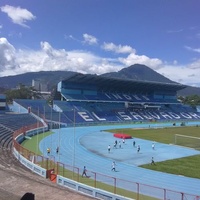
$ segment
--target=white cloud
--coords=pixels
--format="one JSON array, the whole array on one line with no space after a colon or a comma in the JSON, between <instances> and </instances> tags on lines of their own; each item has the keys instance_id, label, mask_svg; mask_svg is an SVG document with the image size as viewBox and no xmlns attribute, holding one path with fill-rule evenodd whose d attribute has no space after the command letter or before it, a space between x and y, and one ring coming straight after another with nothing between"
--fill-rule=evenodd
<instances>
[{"instance_id":1,"label":"white cloud","mask_svg":"<svg viewBox=\"0 0 200 200\"><path fill-rule=\"evenodd\" d=\"M195 52L200 53L200 48L192 48L188 46L185 46L185 47L187 50Z\"/></svg>"},{"instance_id":2,"label":"white cloud","mask_svg":"<svg viewBox=\"0 0 200 200\"><path fill-rule=\"evenodd\" d=\"M112 52L125 54L130 53L134 53L136 52L135 49L132 48L132 47L125 45L124 46L120 45L116 45L113 43L106 43L104 42L103 46L102 44L102 49L107 50L105 51L110 51Z\"/></svg>"},{"instance_id":3,"label":"white cloud","mask_svg":"<svg viewBox=\"0 0 200 200\"><path fill-rule=\"evenodd\" d=\"M9 5L5 5L5 6L0 7L2 12L6 13L10 19L11 19L13 23L20 25L24 27L30 27L26 25L26 22L30 20L34 20L36 18L31 12L26 9L25 9L18 7L14 7Z\"/></svg>"},{"instance_id":4,"label":"white cloud","mask_svg":"<svg viewBox=\"0 0 200 200\"><path fill-rule=\"evenodd\" d=\"M20 32L12 31L8 33L8 36L11 38L22 38L22 33Z\"/></svg>"},{"instance_id":5,"label":"white cloud","mask_svg":"<svg viewBox=\"0 0 200 200\"><path fill-rule=\"evenodd\" d=\"M176 30L168 30L167 33L178 33L183 32L183 29L180 29Z\"/></svg>"},{"instance_id":6,"label":"white cloud","mask_svg":"<svg viewBox=\"0 0 200 200\"><path fill-rule=\"evenodd\" d=\"M16 61L16 55L15 48L8 42L6 38L0 38L0 72L6 71L7 70L11 70L15 68L18 68L18 65Z\"/></svg>"},{"instance_id":7,"label":"white cloud","mask_svg":"<svg viewBox=\"0 0 200 200\"><path fill-rule=\"evenodd\" d=\"M171 65L165 65L161 68L157 70L157 72L174 81L180 83L193 86L200 86L199 76L200 72L200 60L198 61L197 61L188 65L182 65L184 66L178 65L177 66ZM194 67L195 66L197 67Z\"/></svg>"},{"instance_id":8,"label":"white cloud","mask_svg":"<svg viewBox=\"0 0 200 200\"><path fill-rule=\"evenodd\" d=\"M56 49L51 46L48 42L44 41L40 43L41 47L39 50L16 49L8 42L6 38L0 38L0 76L14 75L28 72L49 71L54 71L58 70L69 71L92 74L100 74L119 71L123 68L137 63L146 65L159 73L172 80L183 84L196 86L200 86L199 76L200 72L200 59L193 62L187 65L182 66L175 61L171 65L164 63L160 60L156 58L150 58L144 55L136 55L135 53L131 53L126 57L115 58L101 57L94 54L90 52L84 51L67 51L64 49Z\"/></svg>"},{"instance_id":9,"label":"white cloud","mask_svg":"<svg viewBox=\"0 0 200 200\"><path fill-rule=\"evenodd\" d=\"M200 69L200 59L199 59L195 61L194 62L189 64L188 67L190 69Z\"/></svg>"},{"instance_id":10,"label":"white cloud","mask_svg":"<svg viewBox=\"0 0 200 200\"><path fill-rule=\"evenodd\" d=\"M86 33L84 34L83 35L84 41L82 42L90 45L94 45L98 44L98 42L97 38L93 36Z\"/></svg>"},{"instance_id":11,"label":"white cloud","mask_svg":"<svg viewBox=\"0 0 200 200\"><path fill-rule=\"evenodd\" d=\"M81 73L100 74L101 74L109 72L118 71L123 68L123 66L114 62L116 61L112 59L102 58L97 56L93 54L88 52L78 51L72 51L68 53L70 61L70 70L72 71L76 71Z\"/></svg>"},{"instance_id":12,"label":"white cloud","mask_svg":"<svg viewBox=\"0 0 200 200\"><path fill-rule=\"evenodd\" d=\"M47 71L53 71L60 70L73 71L83 73L100 74L113 71L118 71L123 67L119 64L116 64L116 59L102 58L93 54L89 52L79 51L67 51L63 49L55 49L47 42L40 42L41 49L36 51L30 50L15 50L13 46L7 42L7 48L10 47L10 51L9 54L13 55L13 63L9 62L9 60L5 60L2 66L10 66L10 67L2 68L0 75L1 76L14 75L28 72ZM0 49L0 53L4 49L1 44ZM16 67L20 65L20 68ZM10 71L11 67L12 65L12 69Z\"/></svg>"},{"instance_id":13,"label":"white cloud","mask_svg":"<svg viewBox=\"0 0 200 200\"><path fill-rule=\"evenodd\" d=\"M52 46L47 42L41 42L40 45L41 45L41 49L47 54L49 58L53 59L62 58L66 59L68 55L67 54L66 50L62 49L57 50L52 48Z\"/></svg>"},{"instance_id":14,"label":"white cloud","mask_svg":"<svg viewBox=\"0 0 200 200\"><path fill-rule=\"evenodd\" d=\"M76 38L72 35L66 35L65 33L64 38L64 39L68 39L76 41L81 43L81 41Z\"/></svg>"},{"instance_id":15,"label":"white cloud","mask_svg":"<svg viewBox=\"0 0 200 200\"><path fill-rule=\"evenodd\" d=\"M135 64L143 64L149 67L150 67L155 70L161 67L162 63L163 65L162 61L156 58L150 58L144 55L137 55L134 53L129 54L126 58L121 57L120 56L119 61L122 63L127 66L129 66Z\"/></svg>"}]
</instances>

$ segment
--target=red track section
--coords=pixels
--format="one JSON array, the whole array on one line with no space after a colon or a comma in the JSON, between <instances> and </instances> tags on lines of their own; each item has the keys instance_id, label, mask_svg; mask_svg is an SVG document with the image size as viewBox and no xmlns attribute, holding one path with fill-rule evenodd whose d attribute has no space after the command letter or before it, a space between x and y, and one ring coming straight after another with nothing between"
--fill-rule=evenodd
<instances>
[{"instance_id":1,"label":"red track section","mask_svg":"<svg viewBox=\"0 0 200 200\"><path fill-rule=\"evenodd\" d=\"M131 139L133 137L127 134L120 133L116 133L115 132L114 137L125 139Z\"/></svg>"}]
</instances>

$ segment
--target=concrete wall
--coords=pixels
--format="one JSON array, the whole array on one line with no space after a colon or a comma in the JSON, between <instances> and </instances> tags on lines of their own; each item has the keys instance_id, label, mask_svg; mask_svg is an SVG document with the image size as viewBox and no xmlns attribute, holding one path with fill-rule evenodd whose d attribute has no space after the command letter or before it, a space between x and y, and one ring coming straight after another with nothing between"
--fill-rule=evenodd
<instances>
[{"instance_id":1,"label":"concrete wall","mask_svg":"<svg viewBox=\"0 0 200 200\"><path fill-rule=\"evenodd\" d=\"M47 170L37 165L36 165L32 162L23 157L20 153L19 155L19 153L14 147L13 152L14 156L18 159L19 162L32 171L37 174L45 178L46 178L46 172Z\"/></svg>"},{"instance_id":2,"label":"concrete wall","mask_svg":"<svg viewBox=\"0 0 200 200\"><path fill-rule=\"evenodd\" d=\"M62 186L65 187L72 189L78 192L82 193L86 195L91 196L98 199L109 200L132 200L129 198L125 197L114 194L103 190L101 190L97 188L91 187L87 185L85 185L81 183L71 180L61 176L57 176L57 184Z\"/></svg>"}]
</instances>

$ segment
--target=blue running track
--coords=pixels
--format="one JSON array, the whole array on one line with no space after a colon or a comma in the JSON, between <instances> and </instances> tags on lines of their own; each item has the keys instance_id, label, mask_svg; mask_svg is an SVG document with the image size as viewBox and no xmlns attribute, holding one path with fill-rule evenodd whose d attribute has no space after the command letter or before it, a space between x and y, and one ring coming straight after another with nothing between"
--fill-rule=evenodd
<instances>
[{"instance_id":1,"label":"blue running track","mask_svg":"<svg viewBox=\"0 0 200 200\"><path fill-rule=\"evenodd\" d=\"M51 154L56 160L66 164L78 167L81 169L85 165L89 171L97 172L103 174L121 179L148 185L169 190L186 193L187 194L200 195L200 179L190 178L182 176L169 174L141 168L138 165L150 163L153 156L155 161L156 162L200 154L200 151L192 149L169 144L155 143L155 150L152 149L152 141L143 140L138 138L130 139L125 140L124 144L117 138L113 137L113 134L109 134L104 130L114 129L150 127L148 124L140 124L138 125L124 125L102 126L80 127L73 127L69 128L55 129L53 134L43 139L40 143L40 149L46 157L47 156L46 149L51 147ZM116 139L121 142L121 148L113 148L113 144ZM117 164L116 168L117 172L111 171L111 166L113 160ZM141 149L139 153L137 153L137 148L133 147L133 139L136 143L136 146L140 145ZM56 155L56 147L60 146L60 153ZM111 151L108 153L107 145L111 145ZM156 128L159 126L165 126L160 124L151 128ZM131 186L125 185L126 189ZM171 124L164 124L167 126L171 126Z\"/></svg>"}]
</instances>

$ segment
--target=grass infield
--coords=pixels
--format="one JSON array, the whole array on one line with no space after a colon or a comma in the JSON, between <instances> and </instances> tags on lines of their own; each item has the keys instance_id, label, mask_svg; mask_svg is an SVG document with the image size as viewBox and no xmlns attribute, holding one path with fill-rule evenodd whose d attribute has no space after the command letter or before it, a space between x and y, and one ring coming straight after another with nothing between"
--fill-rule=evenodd
<instances>
[{"instance_id":1,"label":"grass infield","mask_svg":"<svg viewBox=\"0 0 200 200\"><path fill-rule=\"evenodd\" d=\"M187 135L188 136L196 137L200 138L200 127L174 127L172 128L161 128L153 129L155 128L145 129L118 129L108 130L109 132L116 133L122 133L131 135L132 137L159 142L162 143L170 144L174 144L175 142L175 134ZM145 164L140 166L141 167L149 169L168 173L173 174L185 176L195 178L200 178L200 168L197 166L200 166L200 155L196 155L194 156L185 157L183 158L170 160L156 163L156 165ZM200 144L199 142L199 146L200 148Z\"/></svg>"},{"instance_id":2,"label":"grass infield","mask_svg":"<svg viewBox=\"0 0 200 200\"><path fill-rule=\"evenodd\" d=\"M50 132L45 132L32 137L29 139L24 140L21 145L25 148L39 155L40 155L44 154L40 151L39 146L40 141L46 137L52 134L53 134L53 133L49 131ZM43 150L46 151L46 149Z\"/></svg>"}]
</instances>

